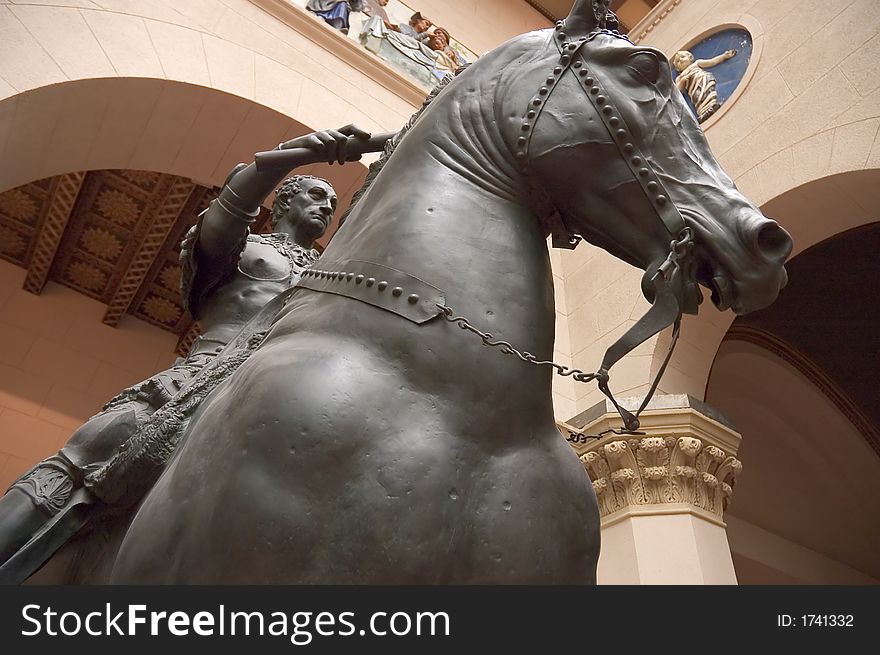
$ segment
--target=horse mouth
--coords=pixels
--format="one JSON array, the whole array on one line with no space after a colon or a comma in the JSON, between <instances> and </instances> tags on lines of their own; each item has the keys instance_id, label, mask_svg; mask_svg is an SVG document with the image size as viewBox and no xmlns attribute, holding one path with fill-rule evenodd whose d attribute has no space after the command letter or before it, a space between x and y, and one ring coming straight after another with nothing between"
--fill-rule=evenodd
<instances>
[{"instance_id":1,"label":"horse mouth","mask_svg":"<svg viewBox=\"0 0 880 655\"><path fill-rule=\"evenodd\" d=\"M716 269L705 260L699 262L697 269L697 279L700 284L708 288L711 293L711 301L719 311L724 311L732 306L734 299L734 285L729 276L723 271Z\"/></svg>"},{"instance_id":2,"label":"horse mouth","mask_svg":"<svg viewBox=\"0 0 880 655\"><path fill-rule=\"evenodd\" d=\"M733 291L731 283L727 277L723 275L716 275L711 278L708 285L711 292L711 299L713 303L719 311L724 311L731 307Z\"/></svg>"}]
</instances>

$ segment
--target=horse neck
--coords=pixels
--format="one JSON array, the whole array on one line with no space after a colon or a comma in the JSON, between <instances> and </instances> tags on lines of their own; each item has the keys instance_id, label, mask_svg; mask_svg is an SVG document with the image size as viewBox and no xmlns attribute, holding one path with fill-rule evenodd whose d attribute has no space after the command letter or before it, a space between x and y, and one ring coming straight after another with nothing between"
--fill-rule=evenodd
<instances>
[{"instance_id":1,"label":"horse neck","mask_svg":"<svg viewBox=\"0 0 880 655\"><path fill-rule=\"evenodd\" d=\"M442 290L450 307L471 319L475 325L544 359L552 355L555 313L552 282L546 240L536 217L515 190L522 180L514 180L509 169L495 169L483 162L478 164L465 145L455 139L453 128L426 115L422 118L424 129L413 128L324 253L324 260L365 259L406 272Z\"/></svg>"}]
</instances>

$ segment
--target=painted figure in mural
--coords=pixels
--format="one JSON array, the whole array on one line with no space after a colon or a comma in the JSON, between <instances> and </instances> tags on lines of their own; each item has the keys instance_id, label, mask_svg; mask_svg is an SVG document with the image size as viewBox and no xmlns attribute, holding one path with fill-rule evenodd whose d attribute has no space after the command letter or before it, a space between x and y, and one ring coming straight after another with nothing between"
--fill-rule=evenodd
<instances>
[{"instance_id":1,"label":"painted figure in mural","mask_svg":"<svg viewBox=\"0 0 880 655\"><path fill-rule=\"evenodd\" d=\"M385 8L388 4L389 0L364 0L364 7L363 12L369 17L377 17L382 20L386 27L391 28L391 20L386 11Z\"/></svg>"},{"instance_id":2,"label":"painted figure in mural","mask_svg":"<svg viewBox=\"0 0 880 655\"><path fill-rule=\"evenodd\" d=\"M349 16L352 11L363 11L363 4L361 0L308 0L306 8L320 17L328 24L346 34L350 26L349 20Z\"/></svg>"},{"instance_id":3,"label":"painted figure in mural","mask_svg":"<svg viewBox=\"0 0 880 655\"><path fill-rule=\"evenodd\" d=\"M709 59L695 59L692 53L686 50L677 51L669 60L679 73L675 81L677 86L683 93L687 92L696 110L698 122L702 123L720 107L717 97L716 82L714 75L705 69L713 67L733 57L737 54L735 50L728 50L723 53Z\"/></svg>"},{"instance_id":4,"label":"painted figure in mural","mask_svg":"<svg viewBox=\"0 0 880 655\"><path fill-rule=\"evenodd\" d=\"M700 305L705 284L718 308L744 313L769 305L787 280L783 265L793 245L788 234L739 192L711 154L705 136L673 83L669 61L658 50L634 44L606 27L607 1L575 0L571 14L554 28L518 36L488 53L433 91L424 107L391 142L351 205L349 216L315 266L305 272L249 358L200 405L172 459L137 511L119 551L110 581L118 583L387 584L595 583L599 548L599 517L593 485L555 423L551 387L554 370L581 382L598 381L606 395L614 362ZM652 306L607 352L595 374L552 365L555 328L554 289L547 239L572 249L582 237L645 272L640 287ZM638 417L621 410L628 431L638 430Z\"/></svg>"},{"instance_id":5,"label":"painted figure in mural","mask_svg":"<svg viewBox=\"0 0 880 655\"><path fill-rule=\"evenodd\" d=\"M267 302L296 283L302 271L319 257L313 243L327 231L338 200L329 181L306 175L290 177L277 190L271 214L273 234L262 235L249 233L260 205L278 183L277 175L260 174L242 163L231 173L221 194L201 216L185 238L181 248L182 290L185 304L204 332L193 344L188 356L167 370L123 391L77 430L62 449L27 472L0 499L0 582L19 582L33 572L84 523L84 509L99 500L83 485L85 477L97 470L210 361ZM314 161L352 161L345 148L349 139L369 136L351 126L304 136L279 145L280 149L307 148L315 152ZM249 202L247 211L241 209L243 201Z\"/></svg>"},{"instance_id":6,"label":"painted figure in mural","mask_svg":"<svg viewBox=\"0 0 880 655\"><path fill-rule=\"evenodd\" d=\"M437 67L448 70L454 71L468 62L455 50L451 46L451 37L448 31L440 27L435 27L428 41L428 46L435 51L436 56L443 58L438 60Z\"/></svg>"},{"instance_id":7,"label":"painted figure in mural","mask_svg":"<svg viewBox=\"0 0 880 655\"><path fill-rule=\"evenodd\" d=\"M411 16L408 24L401 24L396 26L392 26L393 30L418 41L421 43L426 43L430 37L428 30L432 27L432 23L429 18L424 17L420 12L416 12Z\"/></svg>"},{"instance_id":8,"label":"painted figure in mural","mask_svg":"<svg viewBox=\"0 0 880 655\"><path fill-rule=\"evenodd\" d=\"M372 33L379 37L388 33L394 33L397 38L405 42L409 42L409 47L416 47L420 44L426 45L431 36L429 29L433 26L431 21L417 12L410 17L409 24L396 24L391 22L383 7L388 4L388 0L367 0L368 3L376 3L366 7L365 12L369 17L362 27L361 40L365 39L364 35Z\"/></svg>"},{"instance_id":9,"label":"painted figure in mural","mask_svg":"<svg viewBox=\"0 0 880 655\"><path fill-rule=\"evenodd\" d=\"M371 16L364 24L359 38L364 47L421 81L427 86L432 86L445 75L456 70L465 63L462 57L449 46L449 36L447 31L436 27L434 31L428 31L433 23L418 12L411 17L409 25L393 25L376 15Z\"/></svg>"}]
</instances>

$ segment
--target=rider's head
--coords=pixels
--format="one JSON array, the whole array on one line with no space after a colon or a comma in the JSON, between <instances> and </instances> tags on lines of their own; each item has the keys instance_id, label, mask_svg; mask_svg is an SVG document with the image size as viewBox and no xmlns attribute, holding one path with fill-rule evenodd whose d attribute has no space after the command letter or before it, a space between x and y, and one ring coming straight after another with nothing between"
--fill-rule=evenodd
<instances>
[{"instance_id":1,"label":"rider's head","mask_svg":"<svg viewBox=\"0 0 880 655\"><path fill-rule=\"evenodd\" d=\"M299 175L286 179L276 192L271 215L272 231L288 234L300 246L311 248L316 240L325 234L337 205L337 196L331 184L324 179L306 175Z\"/></svg>"}]
</instances>

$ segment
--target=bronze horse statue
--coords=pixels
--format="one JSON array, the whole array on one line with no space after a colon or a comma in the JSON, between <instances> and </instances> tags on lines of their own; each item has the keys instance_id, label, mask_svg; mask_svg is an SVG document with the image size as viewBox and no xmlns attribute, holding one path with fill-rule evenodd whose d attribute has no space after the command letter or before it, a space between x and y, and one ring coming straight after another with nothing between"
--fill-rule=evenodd
<instances>
[{"instance_id":1,"label":"bronze horse statue","mask_svg":"<svg viewBox=\"0 0 880 655\"><path fill-rule=\"evenodd\" d=\"M287 300L258 350L201 404L170 464L140 507L117 554L113 583L594 583L600 542L597 503L584 468L556 428L551 400L551 369L504 356L449 320L453 311L496 338L530 351L530 359L549 360L553 350L555 312L547 240L551 232L564 243L580 236L645 271L645 293L654 301L658 289L671 288L681 310L696 312L701 282L712 289L715 304L742 313L770 304L786 281L783 265L792 245L787 234L741 195L713 158L699 126L673 83L665 56L603 28L604 3L579 0L567 19L554 28L522 35L488 53L446 85L398 140L309 275Z\"/></svg>"}]
</instances>

